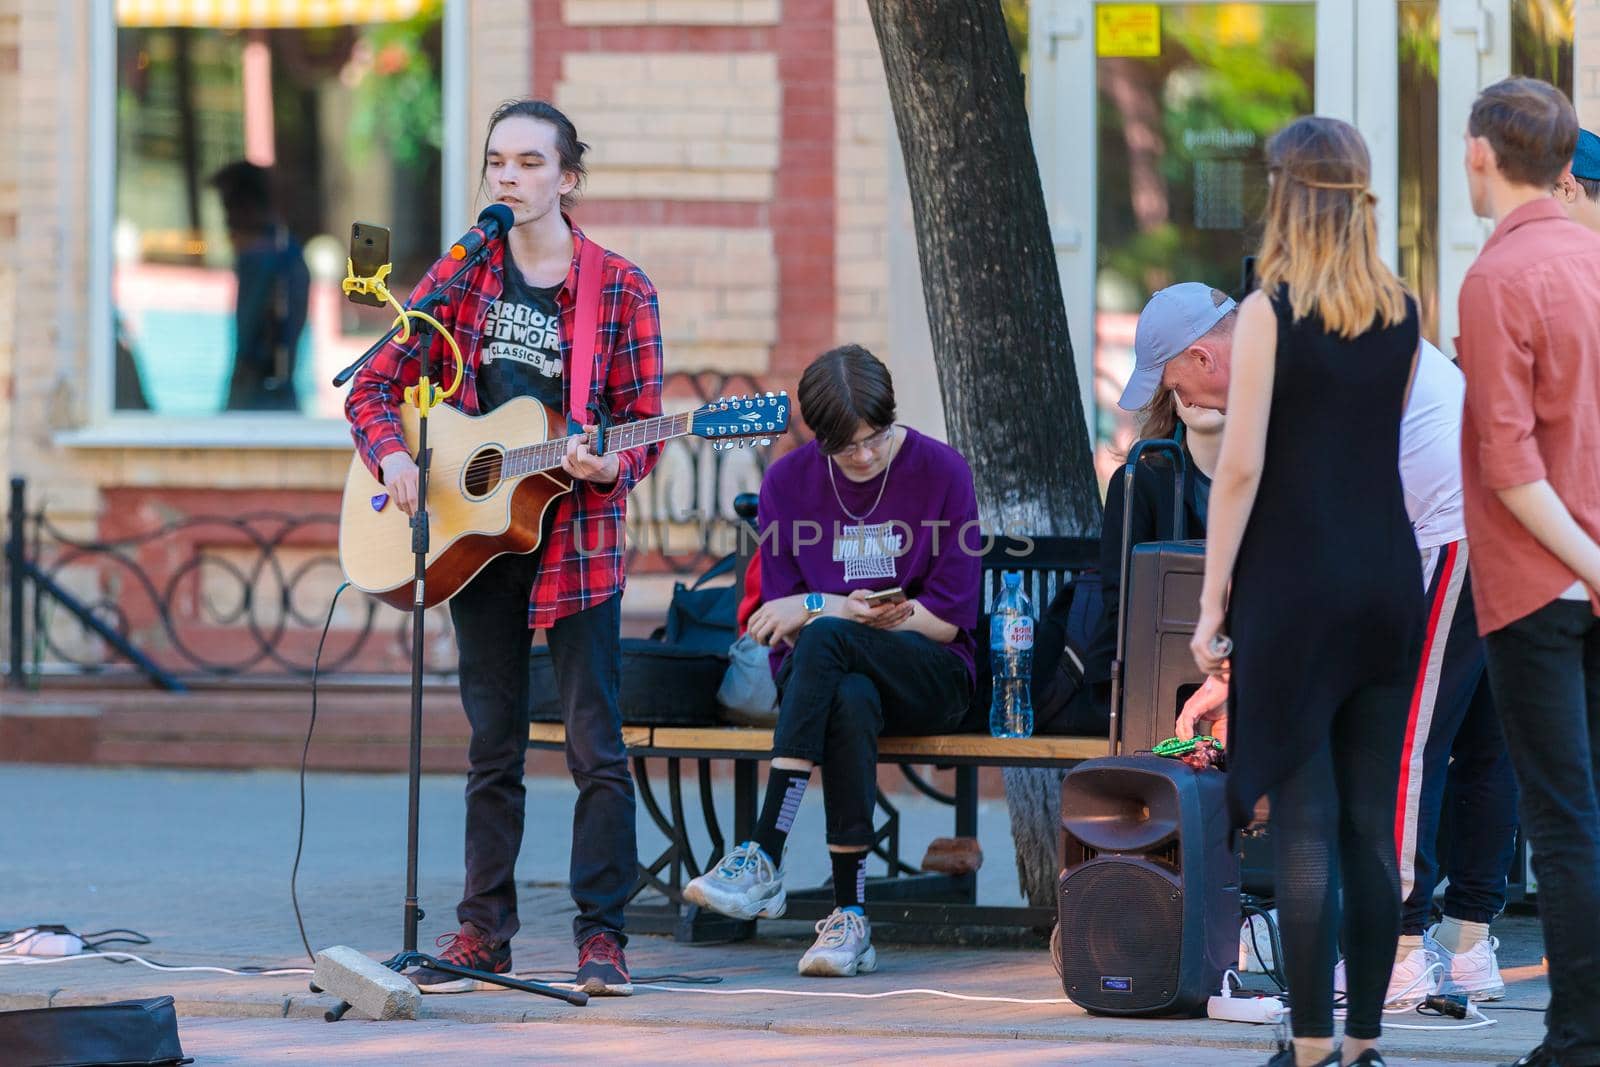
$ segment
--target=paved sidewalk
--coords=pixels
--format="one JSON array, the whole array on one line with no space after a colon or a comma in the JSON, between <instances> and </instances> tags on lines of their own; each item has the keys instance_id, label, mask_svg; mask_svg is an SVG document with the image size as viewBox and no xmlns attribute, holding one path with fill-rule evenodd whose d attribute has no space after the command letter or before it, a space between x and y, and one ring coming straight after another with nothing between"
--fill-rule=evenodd
<instances>
[{"instance_id":1,"label":"paved sidewalk","mask_svg":"<svg viewBox=\"0 0 1600 1067\"><path fill-rule=\"evenodd\" d=\"M184 1052L203 1064L257 1063L320 1063L388 1067L403 1055L440 1062L461 1062L463 1050L470 1049L472 1063L540 1063L615 1062L685 1065L737 1062L742 1067L783 1067L797 1063L858 1063L1006 1067L1065 1064L1099 1067L1172 1067L1174 1049L1171 1045L1094 1042L1063 1044L1054 1041L892 1038L854 1035L802 1035L773 1030L758 1032L709 1032L684 1027L632 1028L596 1034L596 1028L554 1022L535 1027L493 1024L470 1027L451 1022L419 1022L398 1031L394 1025L358 1022L331 1027L316 1022L205 1019L190 1021L183 1030ZM1238 1067L1241 1050L1185 1048L1181 1062L1198 1067ZM1419 1064L1482 1067L1477 1060L1389 1057L1392 1067ZM1245 1053L1244 1062L1255 1063L1263 1058Z\"/></svg>"},{"instance_id":2,"label":"paved sidewalk","mask_svg":"<svg viewBox=\"0 0 1600 1067\"><path fill-rule=\"evenodd\" d=\"M705 1062L736 1058L751 1063L867 1057L888 1062L1165 1063L1182 1047L1185 1063L1258 1063L1274 1038L1270 1029L1204 1020L1120 1020L1089 1017L1063 999L1045 948L1007 951L882 945L880 972L851 981L817 982L794 974L810 932L801 923L772 924L757 943L687 947L663 938L637 937L628 949L635 980L668 973L722 977L719 986L644 988L633 998L595 1001L582 1009L505 990L425 999L422 1024L313 1023L333 1001L308 993L304 979L164 973L97 960L0 968L0 1010L171 993L178 1000L187 1050L203 1062L393 1062L443 1052L476 1062ZM0 855L0 928L57 921L81 931L130 926L154 938L142 954L169 963L305 966L287 895L294 843L296 783L294 774L0 767L0 794L9 799L7 846ZM300 898L313 948L347 943L380 958L398 949L403 891L405 780L395 776L313 775ZM570 936L572 907L564 882L573 789L569 781L536 778L529 783L529 834L521 865L523 930L513 945L517 970L559 978L574 965ZM424 948L454 927L452 907L460 885L461 783L432 776L424 781L421 864ZM1537 1042L1543 1024L1537 1011L1493 1012L1498 1024L1488 1029L1393 1033L1387 1047L1430 1063L1512 1060ZM1536 921L1516 916L1498 923L1513 1005L1536 1009L1546 1002ZM986 802L979 818L986 857L979 888L985 902L1017 899L1003 805ZM826 875L819 796L804 804L790 851L798 884L815 884ZM948 812L929 800L904 802L906 851L915 858L928 838L948 832ZM920 994L874 999L840 996L928 988L1041 1003L955 1000ZM662 843L652 828L640 828L643 851Z\"/></svg>"}]
</instances>

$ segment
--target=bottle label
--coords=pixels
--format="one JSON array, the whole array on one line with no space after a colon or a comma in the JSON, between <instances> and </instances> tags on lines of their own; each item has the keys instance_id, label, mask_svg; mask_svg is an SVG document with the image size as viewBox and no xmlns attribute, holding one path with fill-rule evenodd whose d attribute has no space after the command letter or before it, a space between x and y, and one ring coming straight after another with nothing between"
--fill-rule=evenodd
<instances>
[{"instance_id":1,"label":"bottle label","mask_svg":"<svg viewBox=\"0 0 1600 1067\"><path fill-rule=\"evenodd\" d=\"M1033 648L1034 620L1026 615L1007 620L1005 627L1005 645L1012 650L1027 650Z\"/></svg>"}]
</instances>

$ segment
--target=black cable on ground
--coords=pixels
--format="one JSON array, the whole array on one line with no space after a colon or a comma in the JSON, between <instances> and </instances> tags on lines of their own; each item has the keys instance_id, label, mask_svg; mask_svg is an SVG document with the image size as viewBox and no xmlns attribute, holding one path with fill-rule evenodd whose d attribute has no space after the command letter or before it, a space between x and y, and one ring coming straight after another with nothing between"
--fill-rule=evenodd
<instances>
[{"instance_id":1,"label":"black cable on ground","mask_svg":"<svg viewBox=\"0 0 1600 1067\"><path fill-rule=\"evenodd\" d=\"M631 983L699 985L713 985L723 983L724 977L715 975L701 976L668 973L659 975L646 975L630 976ZM557 970L514 971L516 976L525 980L563 980L576 979L577 972Z\"/></svg>"},{"instance_id":2,"label":"black cable on ground","mask_svg":"<svg viewBox=\"0 0 1600 1067\"><path fill-rule=\"evenodd\" d=\"M317 685L321 654L328 634L339 597L350 584L348 581L342 583L334 593L315 653L311 678L311 709L307 732L299 765L299 808L297 842L290 883L291 899L300 936L309 960L315 965L315 956L306 934L297 894L297 876L303 850L306 811L305 782L308 756L317 718Z\"/></svg>"},{"instance_id":3,"label":"black cable on ground","mask_svg":"<svg viewBox=\"0 0 1600 1067\"><path fill-rule=\"evenodd\" d=\"M148 945L152 943L150 938L137 931L124 928L115 928L96 932L79 935L86 951L96 951L109 944L123 943L135 946ZM108 935L129 935L127 936L106 936Z\"/></svg>"},{"instance_id":4,"label":"black cable on ground","mask_svg":"<svg viewBox=\"0 0 1600 1067\"><path fill-rule=\"evenodd\" d=\"M1250 934L1250 945L1263 969L1263 973L1272 980L1281 992L1287 992L1287 982L1282 970L1283 951L1277 925L1270 914L1270 902L1247 897L1242 903L1242 911L1246 918ZM1253 919L1257 916L1261 917L1268 933L1268 941L1272 957L1272 966L1267 969Z\"/></svg>"},{"instance_id":5,"label":"black cable on ground","mask_svg":"<svg viewBox=\"0 0 1600 1067\"><path fill-rule=\"evenodd\" d=\"M1492 1003L1479 1002L1475 1004L1482 1011L1500 1011L1523 1012L1545 1014L1548 1010L1548 1006L1537 1007L1514 1005L1504 1005Z\"/></svg>"}]
</instances>

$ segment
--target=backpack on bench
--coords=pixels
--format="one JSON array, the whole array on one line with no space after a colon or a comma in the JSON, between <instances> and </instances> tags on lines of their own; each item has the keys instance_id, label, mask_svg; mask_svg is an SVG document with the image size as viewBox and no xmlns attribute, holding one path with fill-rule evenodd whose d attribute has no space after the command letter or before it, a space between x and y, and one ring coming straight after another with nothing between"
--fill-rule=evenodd
<instances>
[{"instance_id":1,"label":"backpack on bench","mask_svg":"<svg viewBox=\"0 0 1600 1067\"><path fill-rule=\"evenodd\" d=\"M721 721L716 695L729 663L727 651L734 639L737 587L730 585L701 588L706 582L731 572L736 557L729 555L719 560L689 586L677 582L664 624L648 639L622 638L619 704L624 724L683 726L714 725ZM530 655L530 718L536 722L562 722L561 702L548 646L542 643Z\"/></svg>"}]
</instances>

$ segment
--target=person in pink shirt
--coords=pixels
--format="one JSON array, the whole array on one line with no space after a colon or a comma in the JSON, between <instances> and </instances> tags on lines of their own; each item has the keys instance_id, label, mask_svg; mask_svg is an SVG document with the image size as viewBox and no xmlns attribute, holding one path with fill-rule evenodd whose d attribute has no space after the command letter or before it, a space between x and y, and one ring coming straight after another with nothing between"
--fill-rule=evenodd
<instances>
[{"instance_id":1,"label":"person in pink shirt","mask_svg":"<svg viewBox=\"0 0 1600 1067\"><path fill-rule=\"evenodd\" d=\"M1474 210L1496 226L1460 288L1457 350L1466 385L1461 441L1464 502L1479 630L1485 635L1488 676L1520 788L1521 823L1532 847L1551 989L1544 1042L1517 1062L1528 1067L1600 1065L1600 815L1600 356L1600 236L1570 219L1551 193L1573 161L1580 127L1570 101L1553 85L1512 77L1483 90L1470 114L1464 159Z\"/></svg>"}]
</instances>

